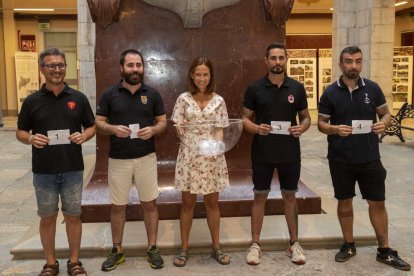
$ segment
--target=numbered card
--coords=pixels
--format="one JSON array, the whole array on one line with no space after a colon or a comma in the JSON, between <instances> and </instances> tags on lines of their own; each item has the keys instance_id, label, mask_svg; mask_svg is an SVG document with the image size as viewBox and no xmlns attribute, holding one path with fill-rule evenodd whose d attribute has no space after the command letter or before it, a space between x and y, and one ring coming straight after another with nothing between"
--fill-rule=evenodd
<instances>
[{"instance_id":1,"label":"numbered card","mask_svg":"<svg viewBox=\"0 0 414 276\"><path fill-rule=\"evenodd\" d=\"M272 131L269 132L273 134L286 135L290 135L290 133L287 129L291 126L291 122L289 121L271 121L271 123Z\"/></svg>"},{"instance_id":2,"label":"numbered card","mask_svg":"<svg viewBox=\"0 0 414 276\"><path fill-rule=\"evenodd\" d=\"M370 133L372 130L373 121L371 120L352 120L352 134L363 134Z\"/></svg>"},{"instance_id":3,"label":"numbered card","mask_svg":"<svg viewBox=\"0 0 414 276\"><path fill-rule=\"evenodd\" d=\"M47 131L47 135L49 139L49 145L55 145L70 144L71 142L69 139L70 133L69 129L66 129L62 130L51 130Z\"/></svg>"},{"instance_id":4,"label":"numbered card","mask_svg":"<svg viewBox=\"0 0 414 276\"><path fill-rule=\"evenodd\" d=\"M131 131L130 138L130 139L134 139L138 138L138 133L137 133L140 129L140 125L138 124L130 124L129 127Z\"/></svg>"}]
</instances>

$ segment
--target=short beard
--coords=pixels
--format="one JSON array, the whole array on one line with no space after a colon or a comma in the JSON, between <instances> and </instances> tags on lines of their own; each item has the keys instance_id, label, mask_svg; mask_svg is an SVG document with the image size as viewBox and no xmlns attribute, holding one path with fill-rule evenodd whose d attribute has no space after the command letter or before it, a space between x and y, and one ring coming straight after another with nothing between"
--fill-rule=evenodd
<instances>
[{"instance_id":1,"label":"short beard","mask_svg":"<svg viewBox=\"0 0 414 276\"><path fill-rule=\"evenodd\" d=\"M348 72L346 75L346 77L348 77L350 79L357 79L359 77L359 73L354 71L350 71L352 72Z\"/></svg>"},{"instance_id":2,"label":"short beard","mask_svg":"<svg viewBox=\"0 0 414 276\"><path fill-rule=\"evenodd\" d=\"M283 67L275 67L270 70L273 74L279 74L277 75L282 74L285 72L285 71Z\"/></svg>"},{"instance_id":3,"label":"short beard","mask_svg":"<svg viewBox=\"0 0 414 276\"><path fill-rule=\"evenodd\" d=\"M143 79L143 74L141 73L133 73L129 74L125 73L122 73L122 77L124 78L125 82L129 84L130 85L136 85L141 83ZM136 79L132 79L131 75L138 75L138 78Z\"/></svg>"}]
</instances>

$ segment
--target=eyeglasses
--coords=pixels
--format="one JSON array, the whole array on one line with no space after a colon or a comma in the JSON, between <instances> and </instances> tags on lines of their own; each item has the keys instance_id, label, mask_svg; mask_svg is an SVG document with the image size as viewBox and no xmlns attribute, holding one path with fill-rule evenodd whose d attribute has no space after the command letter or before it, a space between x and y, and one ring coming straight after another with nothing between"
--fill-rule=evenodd
<instances>
[{"instance_id":1,"label":"eyeglasses","mask_svg":"<svg viewBox=\"0 0 414 276\"><path fill-rule=\"evenodd\" d=\"M44 67L45 67L52 71L52 70L56 70L56 68L60 68L58 69L63 70L66 68L67 64L61 63L59 64L45 64L41 66Z\"/></svg>"}]
</instances>

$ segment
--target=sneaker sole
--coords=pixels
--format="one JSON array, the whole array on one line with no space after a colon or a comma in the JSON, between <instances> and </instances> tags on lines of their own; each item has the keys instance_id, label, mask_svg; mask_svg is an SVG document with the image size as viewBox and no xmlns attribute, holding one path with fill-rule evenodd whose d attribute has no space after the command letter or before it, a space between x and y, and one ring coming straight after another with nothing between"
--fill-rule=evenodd
<instances>
[{"instance_id":1,"label":"sneaker sole","mask_svg":"<svg viewBox=\"0 0 414 276\"><path fill-rule=\"evenodd\" d=\"M156 269L160 269L164 267L164 264L160 265L162 266L157 266L153 265L149 259L147 259L148 263L149 263L151 268Z\"/></svg>"},{"instance_id":2,"label":"sneaker sole","mask_svg":"<svg viewBox=\"0 0 414 276\"><path fill-rule=\"evenodd\" d=\"M254 265L252 266L258 265L262 262L259 261L259 262L250 261L250 262L247 261L246 263L249 265Z\"/></svg>"},{"instance_id":3,"label":"sneaker sole","mask_svg":"<svg viewBox=\"0 0 414 276\"><path fill-rule=\"evenodd\" d=\"M356 255L356 253L352 255L347 258L343 259L337 259L335 256L335 261L338 262L346 262L347 261Z\"/></svg>"},{"instance_id":4,"label":"sneaker sole","mask_svg":"<svg viewBox=\"0 0 414 276\"><path fill-rule=\"evenodd\" d=\"M306 260L295 261L291 260L291 262L298 265L302 265L306 263ZM285 253L287 257L292 258L292 253L290 251L286 251Z\"/></svg>"},{"instance_id":5,"label":"sneaker sole","mask_svg":"<svg viewBox=\"0 0 414 276\"><path fill-rule=\"evenodd\" d=\"M391 263L378 258L376 258L377 261L393 267L400 270L405 271L411 271L411 267L399 267Z\"/></svg>"},{"instance_id":6,"label":"sneaker sole","mask_svg":"<svg viewBox=\"0 0 414 276\"><path fill-rule=\"evenodd\" d=\"M296 264L297 265L303 265L307 262L303 260L299 261L293 261L292 259L292 263Z\"/></svg>"},{"instance_id":7,"label":"sneaker sole","mask_svg":"<svg viewBox=\"0 0 414 276\"><path fill-rule=\"evenodd\" d=\"M122 258L115 263L115 265L109 268L107 268L101 267L101 270L104 271L111 271L115 269L118 265L125 262L125 257L123 256Z\"/></svg>"}]
</instances>

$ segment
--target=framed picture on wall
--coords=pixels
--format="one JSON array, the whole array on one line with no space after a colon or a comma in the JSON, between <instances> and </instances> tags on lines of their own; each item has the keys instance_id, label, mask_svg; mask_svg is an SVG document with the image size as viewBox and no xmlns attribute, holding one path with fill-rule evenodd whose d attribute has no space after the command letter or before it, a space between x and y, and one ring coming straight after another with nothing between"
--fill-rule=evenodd
<instances>
[{"instance_id":1,"label":"framed picture on wall","mask_svg":"<svg viewBox=\"0 0 414 276\"><path fill-rule=\"evenodd\" d=\"M393 66L393 79L392 77L393 84L392 88L393 102L393 109L399 109L405 103L411 104L412 103L413 67L413 46L405 46L403 47L394 47Z\"/></svg>"},{"instance_id":2,"label":"framed picture on wall","mask_svg":"<svg viewBox=\"0 0 414 276\"><path fill-rule=\"evenodd\" d=\"M327 87L334 81L332 78L332 49L318 49L318 58L319 68L318 78L319 92L318 97L320 100L320 98Z\"/></svg>"},{"instance_id":3,"label":"framed picture on wall","mask_svg":"<svg viewBox=\"0 0 414 276\"><path fill-rule=\"evenodd\" d=\"M21 51L37 52L36 51L36 40L35 35L21 35L20 38L20 47Z\"/></svg>"},{"instance_id":4,"label":"framed picture on wall","mask_svg":"<svg viewBox=\"0 0 414 276\"><path fill-rule=\"evenodd\" d=\"M307 97L308 105L309 109L317 109L317 102L316 95L317 89L316 70L317 66L316 61L316 49L287 49L289 58L287 65L287 72L290 77L300 82L304 85Z\"/></svg>"}]
</instances>

